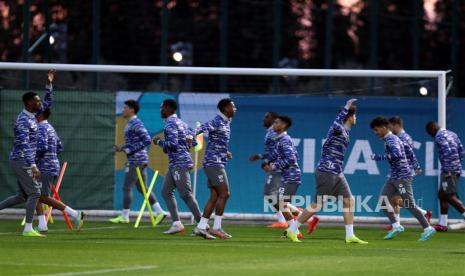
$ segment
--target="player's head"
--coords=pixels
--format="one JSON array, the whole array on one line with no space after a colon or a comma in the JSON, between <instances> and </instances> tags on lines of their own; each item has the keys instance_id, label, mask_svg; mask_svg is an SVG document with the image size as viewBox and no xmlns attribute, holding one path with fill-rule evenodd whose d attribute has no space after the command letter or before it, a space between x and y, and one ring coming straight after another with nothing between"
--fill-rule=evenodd
<instances>
[{"instance_id":1,"label":"player's head","mask_svg":"<svg viewBox=\"0 0 465 276\"><path fill-rule=\"evenodd\" d=\"M167 99L165 100L164 100L160 107L160 110L161 118L165 119L172 115L176 113L178 107L176 101L172 99Z\"/></svg>"},{"instance_id":2,"label":"player's head","mask_svg":"<svg viewBox=\"0 0 465 276\"><path fill-rule=\"evenodd\" d=\"M40 122L46 120L50 117L51 113L51 112L50 108L47 108L45 109L36 116L38 121Z\"/></svg>"},{"instance_id":3,"label":"player's head","mask_svg":"<svg viewBox=\"0 0 465 276\"><path fill-rule=\"evenodd\" d=\"M275 120L273 124L273 128L275 132L280 133L284 132L292 126L292 121L291 117L287 116L278 116Z\"/></svg>"},{"instance_id":4,"label":"player's head","mask_svg":"<svg viewBox=\"0 0 465 276\"><path fill-rule=\"evenodd\" d=\"M266 113L265 114L263 119L263 123L264 127L268 128L273 125L274 122L279 115L275 112L270 111Z\"/></svg>"},{"instance_id":5,"label":"player's head","mask_svg":"<svg viewBox=\"0 0 465 276\"><path fill-rule=\"evenodd\" d=\"M426 131L430 136L435 137L440 128L440 127L437 122L433 121L431 121L427 123L425 129L426 127Z\"/></svg>"},{"instance_id":6,"label":"player's head","mask_svg":"<svg viewBox=\"0 0 465 276\"><path fill-rule=\"evenodd\" d=\"M397 134L401 132L403 128L403 121L400 116L396 116L389 118L389 128L393 133L397 135Z\"/></svg>"},{"instance_id":7,"label":"player's head","mask_svg":"<svg viewBox=\"0 0 465 276\"><path fill-rule=\"evenodd\" d=\"M350 125L350 126L354 126L356 123L356 106L354 105L352 105L349 109L347 114L344 119L344 123Z\"/></svg>"},{"instance_id":8,"label":"player's head","mask_svg":"<svg viewBox=\"0 0 465 276\"><path fill-rule=\"evenodd\" d=\"M27 92L23 95L22 99L25 109L30 112L35 113L39 111L40 111L41 105L41 100L39 96L34 92Z\"/></svg>"},{"instance_id":9,"label":"player's head","mask_svg":"<svg viewBox=\"0 0 465 276\"><path fill-rule=\"evenodd\" d=\"M136 100L131 99L124 102L123 113L123 118L128 119L132 117L138 113L139 109L140 109L139 104Z\"/></svg>"},{"instance_id":10,"label":"player's head","mask_svg":"<svg viewBox=\"0 0 465 276\"><path fill-rule=\"evenodd\" d=\"M230 118L234 117L235 114L237 110L233 101L229 98L225 98L223 99L222 99L218 102L217 107L221 113L223 113L226 117Z\"/></svg>"},{"instance_id":11,"label":"player's head","mask_svg":"<svg viewBox=\"0 0 465 276\"><path fill-rule=\"evenodd\" d=\"M385 117L379 116L378 116L371 121L370 126L374 133L380 138L384 138L384 137L389 131L389 122Z\"/></svg>"}]
</instances>

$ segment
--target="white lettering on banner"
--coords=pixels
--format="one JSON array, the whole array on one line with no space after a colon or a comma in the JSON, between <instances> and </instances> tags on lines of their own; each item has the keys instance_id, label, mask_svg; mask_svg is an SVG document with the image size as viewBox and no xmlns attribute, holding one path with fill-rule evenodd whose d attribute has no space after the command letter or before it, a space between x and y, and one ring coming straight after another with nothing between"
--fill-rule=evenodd
<instances>
[{"instance_id":1,"label":"white lettering on banner","mask_svg":"<svg viewBox=\"0 0 465 276\"><path fill-rule=\"evenodd\" d=\"M315 167L315 139L304 139L304 143L303 164L303 173L314 173Z\"/></svg>"},{"instance_id":2,"label":"white lettering on banner","mask_svg":"<svg viewBox=\"0 0 465 276\"><path fill-rule=\"evenodd\" d=\"M365 171L370 175L379 175L380 173L377 162L371 160L371 156L373 153L369 140L355 140L354 144L345 163L344 173L350 175L355 173L360 170ZM302 172L305 173L314 173L316 164L321 154L316 154L317 150L321 152L324 143L326 139L321 139L321 148L317 149L316 146L317 142L315 138L293 138L293 143L297 149L302 143L303 145L302 163L303 161ZM439 171L435 166L435 147L434 142L426 141L424 149L425 157L424 170L425 176L437 176ZM414 141L413 147L417 150L422 148L422 142ZM298 149L300 156L301 151ZM465 175L465 170L463 172Z\"/></svg>"},{"instance_id":3,"label":"white lettering on banner","mask_svg":"<svg viewBox=\"0 0 465 276\"><path fill-rule=\"evenodd\" d=\"M436 169L434 169L434 161L435 157L434 148L434 142L426 142L425 149L425 175L428 176L437 176L438 174L438 170Z\"/></svg>"},{"instance_id":4,"label":"white lettering on banner","mask_svg":"<svg viewBox=\"0 0 465 276\"><path fill-rule=\"evenodd\" d=\"M370 175L379 175L379 171L377 166L376 161L372 160L371 156L373 152L370 145L368 140L356 140L348 159L346 165L344 172L346 174L354 174L356 170L365 170ZM364 161L359 161L360 159L360 155L362 155Z\"/></svg>"},{"instance_id":5,"label":"white lettering on banner","mask_svg":"<svg viewBox=\"0 0 465 276\"><path fill-rule=\"evenodd\" d=\"M296 148L300 145L300 143L301 139L299 138L292 138L293 143Z\"/></svg>"}]
</instances>

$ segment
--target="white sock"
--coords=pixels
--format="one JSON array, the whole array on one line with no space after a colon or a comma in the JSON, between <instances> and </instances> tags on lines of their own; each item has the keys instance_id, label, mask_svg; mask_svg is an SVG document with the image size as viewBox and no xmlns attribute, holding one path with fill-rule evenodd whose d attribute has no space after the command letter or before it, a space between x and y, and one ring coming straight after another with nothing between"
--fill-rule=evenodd
<instances>
[{"instance_id":1,"label":"white sock","mask_svg":"<svg viewBox=\"0 0 465 276\"><path fill-rule=\"evenodd\" d=\"M215 215L213 229L216 230L223 228L221 227L222 219L223 216L221 216Z\"/></svg>"},{"instance_id":2,"label":"white sock","mask_svg":"<svg viewBox=\"0 0 465 276\"><path fill-rule=\"evenodd\" d=\"M400 214L394 214L394 216L397 222L400 224Z\"/></svg>"},{"instance_id":3,"label":"white sock","mask_svg":"<svg viewBox=\"0 0 465 276\"><path fill-rule=\"evenodd\" d=\"M129 220L129 215L130 209L123 209L122 213L122 217L126 220Z\"/></svg>"},{"instance_id":4,"label":"white sock","mask_svg":"<svg viewBox=\"0 0 465 276\"><path fill-rule=\"evenodd\" d=\"M353 229L353 224L349 224L345 225L346 234L346 238L352 238L354 236Z\"/></svg>"},{"instance_id":5,"label":"white sock","mask_svg":"<svg viewBox=\"0 0 465 276\"><path fill-rule=\"evenodd\" d=\"M153 203L152 207L155 211L157 215L158 214L164 212L159 203L158 202L154 204Z\"/></svg>"},{"instance_id":6,"label":"white sock","mask_svg":"<svg viewBox=\"0 0 465 276\"><path fill-rule=\"evenodd\" d=\"M197 228L204 230L206 229L208 222L209 219L202 217L201 218L201 219L197 226Z\"/></svg>"},{"instance_id":7,"label":"white sock","mask_svg":"<svg viewBox=\"0 0 465 276\"><path fill-rule=\"evenodd\" d=\"M417 206L417 208L423 215L424 217L426 215L427 211Z\"/></svg>"},{"instance_id":8,"label":"white sock","mask_svg":"<svg viewBox=\"0 0 465 276\"><path fill-rule=\"evenodd\" d=\"M278 213L277 211L277 216L278 222L284 222L282 223L286 222L285 218L280 210Z\"/></svg>"},{"instance_id":9,"label":"white sock","mask_svg":"<svg viewBox=\"0 0 465 276\"><path fill-rule=\"evenodd\" d=\"M395 228L400 226L400 224L398 221L394 223L392 223L392 227Z\"/></svg>"},{"instance_id":10,"label":"white sock","mask_svg":"<svg viewBox=\"0 0 465 276\"><path fill-rule=\"evenodd\" d=\"M439 220L439 225L443 226L447 226L448 222L448 215L442 215L441 213Z\"/></svg>"},{"instance_id":11,"label":"white sock","mask_svg":"<svg viewBox=\"0 0 465 276\"><path fill-rule=\"evenodd\" d=\"M181 222L182 221L177 220L179 221L173 221L172 226L183 226Z\"/></svg>"},{"instance_id":12,"label":"white sock","mask_svg":"<svg viewBox=\"0 0 465 276\"><path fill-rule=\"evenodd\" d=\"M288 226L288 227L292 225L294 222L294 220L292 219L288 221L287 220Z\"/></svg>"},{"instance_id":13,"label":"white sock","mask_svg":"<svg viewBox=\"0 0 465 276\"><path fill-rule=\"evenodd\" d=\"M25 223L24 232L28 232L33 230L32 225L32 223Z\"/></svg>"},{"instance_id":14,"label":"white sock","mask_svg":"<svg viewBox=\"0 0 465 276\"><path fill-rule=\"evenodd\" d=\"M295 220L291 225L290 223L288 230L292 232L296 232L301 225L301 223L297 220Z\"/></svg>"},{"instance_id":15,"label":"white sock","mask_svg":"<svg viewBox=\"0 0 465 276\"><path fill-rule=\"evenodd\" d=\"M69 215L74 218L77 218L78 214L78 212L77 211L73 209L68 206L66 206L64 211Z\"/></svg>"},{"instance_id":16,"label":"white sock","mask_svg":"<svg viewBox=\"0 0 465 276\"><path fill-rule=\"evenodd\" d=\"M46 218L45 220L45 215L39 215L38 218L39 224L39 228L43 229L47 227Z\"/></svg>"}]
</instances>

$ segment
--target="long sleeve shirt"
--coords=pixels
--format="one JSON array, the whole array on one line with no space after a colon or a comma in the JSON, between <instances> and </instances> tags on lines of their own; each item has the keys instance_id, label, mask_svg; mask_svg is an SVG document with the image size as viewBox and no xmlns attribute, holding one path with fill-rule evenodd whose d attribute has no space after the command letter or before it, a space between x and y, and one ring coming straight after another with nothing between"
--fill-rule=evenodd
<instances>
[{"instance_id":1,"label":"long sleeve shirt","mask_svg":"<svg viewBox=\"0 0 465 276\"><path fill-rule=\"evenodd\" d=\"M274 154L274 150L276 142L276 138L277 134L273 129L273 127L269 127L267 131L265 136L264 145L264 153L259 155L261 159L262 159L267 163L273 161L275 158Z\"/></svg>"},{"instance_id":2,"label":"long sleeve shirt","mask_svg":"<svg viewBox=\"0 0 465 276\"><path fill-rule=\"evenodd\" d=\"M201 133L208 134L208 140L204 157L203 164L204 167L219 166L224 167L228 160L227 154L230 137L231 130L230 129L230 124L231 120L221 113L219 113L214 119L210 121L203 124L199 127L194 130L194 136L195 136Z\"/></svg>"},{"instance_id":3,"label":"long sleeve shirt","mask_svg":"<svg viewBox=\"0 0 465 276\"><path fill-rule=\"evenodd\" d=\"M30 112L24 109L18 116L14 128L14 133L13 148L8 158L11 160L23 161L26 167L36 166L37 137L38 127L38 122L36 118L36 114ZM51 106L53 101L53 89L51 85L46 87L46 93L39 112L40 114L45 109Z\"/></svg>"},{"instance_id":4,"label":"long sleeve shirt","mask_svg":"<svg viewBox=\"0 0 465 276\"><path fill-rule=\"evenodd\" d=\"M149 134L142 122L137 116L133 116L133 117L129 119L124 131L125 143L122 149L126 153L127 157L127 164L148 164L148 157L147 148L151 143L151 139Z\"/></svg>"},{"instance_id":5,"label":"long sleeve shirt","mask_svg":"<svg viewBox=\"0 0 465 276\"><path fill-rule=\"evenodd\" d=\"M269 164L273 170L277 170L281 171L281 179L284 184L293 183L301 184L301 172L300 168L298 164L298 155L295 147L290 136L285 132L284 132L276 136L275 153L276 159Z\"/></svg>"},{"instance_id":6,"label":"long sleeve shirt","mask_svg":"<svg viewBox=\"0 0 465 276\"><path fill-rule=\"evenodd\" d=\"M317 165L317 169L321 171L338 175L342 174L345 155L348 145L350 141L349 136L349 129L346 128L344 124L344 120L348 112L348 108L343 108L339 113L330 128L327 134L326 140L323 146L321 159Z\"/></svg>"},{"instance_id":7,"label":"long sleeve shirt","mask_svg":"<svg viewBox=\"0 0 465 276\"><path fill-rule=\"evenodd\" d=\"M188 125L174 114L166 119L166 123L164 129L165 140L158 140L157 145L161 147L168 154L169 162L169 166L175 168L173 167L186 168L191 169L193 166L193 162L189 152L189 146L187 142L187 136L191 134L191 130L189 130Z\"/></svg>"},{"instance_id":8,"label":"long sleeve shirt","mask_svg":"<svg viewBox=\"0 0 465 276\"><path fill-rule=\"evenodd\" d=\"M437 133L435 137L435 141L439 152L439 158L441 166L441 173L456 173L460 174L462 170L461 162L465 157L465 151L464 147L459 138L457 134L449 130L444 129L440 129Z\"/></svg>"},{"instance_id":9,"label":"long sleeve shirt","mask_svg":"<svg viewBox=\"0 0 465 276\"><path fill-rule=\"evenodd\" d=\"M388 132L383 139L385 142L384 147L386 152L382 155L375 155L373 159L377 161L386 160L389 162L390 166L389 178L393 180L407 179L411 179L413 174L409 162L405 153L404 147L402 142L399 137L398 137L391 132Z\"/></svg>"},{"instance_id":10,"label":"long sleeve shirt","mask_svg":"<svg viewBox=\"0 0 465 276\"><path fill-rule=\"evenodd\" d=\"M410 135L405 132L406 131L402 131L398 134L397 134L403 145L405 153L409 163L410 167L412 170L412 174L415 175L415 170L419 169L421 168L417 159L414 152L413 145L413 141Z\"/></svg>"},{"instance_id":11,"label":"long sleeve shirt","mask_svg":"<svg viewBox=\"0 0 465 276\"><path fill-rule=\"evenodd\" d=\"M60 165L58 157L58 153L63 152L63 146L60 139L55 130L53 126L46 120L38 124L37 151L37 165L42 174L43 173L55 176L59 176Z\"/></svg>"}]
</instances>

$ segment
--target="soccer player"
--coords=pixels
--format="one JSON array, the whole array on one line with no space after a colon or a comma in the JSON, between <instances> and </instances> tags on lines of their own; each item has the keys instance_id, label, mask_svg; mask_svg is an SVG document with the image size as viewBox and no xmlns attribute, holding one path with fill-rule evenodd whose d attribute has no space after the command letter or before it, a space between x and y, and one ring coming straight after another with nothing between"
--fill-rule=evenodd
<instances>
[{"instance_id":1,"label":"soccer player","mask_svg":"<svg viewBox=\"0 0 465 276\"><path fill-rule=\"evenodd\" d=\"M263 120L263 124L267 129L265 137L265 145L263 154L255 154L250 156L249 160L253 162L259 160L263 160L264 163L268 163L275 159L272 155L274 149L276 133L273 129L273 124L276 119L279 115L275 112L266 112ZM277 170L276 171L272 171L266 174L266 179L264 187L264 197L276 196L280 185L281 179L281 171ZM281 211L279 209L276 214L277 214L278 221L268 226L274 228L287 228L288 226L286 221Z\"/></svg>"},{"instance_id":2,"label":"soccer player","mask_svg":"<svg viewBox=\"0 0 465 276\"><path fill-rule=\"evenodd\" d=\"M164 180L162 194L172 219L172 227L163 233L168 234L174 234L186 231L180 220L178 212L177 203L175 198L174 191L177 187L181 198L186 204L194 216L196 223L200 222L201 214L198 204L192 193L190 175L190 171L193 167L193 162L189 152L190 147L186 141L187 136L191 134L187 124L176 116L177 102L171 99L163 100L160 111L161 117L167 121L164 129L165 141L158 136L153 138L154 143L162 148L164 152L168 154L169 160L169 168Z\"/></svg>"},{"instance_id":3,"label":"soccer player","mask_svg":"<svg viewBox=\"0 0 465 276\"><path fill-rule=\"evenodd\" d=\"M287 133L287 131L292 125L292 119L287 116L280 116L273 122L273 129L276 133L273 160L262 167L268 173L279 170L281 173L281 178L280 185L278 190L276 203L274 206L276 210L281 211L289 226L292 224L294 220L292 212L289 205L293 196L295 196L301 183L301 171L298 162L298 157L297 152L291 138ZM298 231L297 235L302 235Z\"/></svg>"},{"instance_id":4,"label":"soccer player","mask_svg":"<svg viewBox=\"0 0 465 276\"><path fill-rule=\"evenodd\" d=\"M403 125L403 121L400 116L396 116L389 119L389 128L392 132L394 134L398 136L402 143L410 166L412 170L412 177L421 175L422 170L416 158L413 148L413 141L410 135L406 133ZM394 196L393 200L391 204L394 209L394 215L397 221L400 223L400 208L402 204L402 200L400 196ZM421 207L417 206L418 208L426 218L429 223L432 216L432 211L422 209ZM386 230L392 230L392 224L385 227Z\"/></svg>"},{"instance_id":5,"label":"soccer player","mask_svg":"<svg viewBox=\"0 0 465 276\"><path fill-rule=\"evenodd\" d=\"M314 201L310 206L306 208L294 223L287 229L287 237L294 242L300 242L297 236L297 231L300 225L306 221L322 208L324 196L342 197L343 207L344 207L343 214L346 232L345 239L346 243L351 243L366 244L368 243L355 236L353 228L354 216L354 200L349 186L343 172L344 157L349 143L349 132L356 123L356 106L353 104L357 99L351 99L346 102L345 107L341 110L333 123L329 129L325 143L323 145L322 156L319 162L315 173L316 183L316 192Z\"/></svg>"},{"instance_id":6,"label":"soccer player","mask_svg":"<svg viewBox=\"0 0 465 276\"><path fill-rule=\"evenodd\" d=\"M32 228L33 217L41 192L40 171L37 166L36 161L37 139L38 123L36 118L36 114L41 112L52 104L53 100L53 82L55 74L55 70L49 70L47 75L46 92L43 103L38 95L34 92L28 92L23 95L22 99L24 106L23 111L18 115L14 129L14 137L13 148L9 156L10 164L17 179L18 190L16 195L10 197L0 202L0 210L25 202L26 215L25 226L23 232L23 236L30 237L45 237Z\"/></svg>"},{"instance_id":7,"label":"soccer player","mask_svg":"<svg viewBox=\"0 0 465 276\"><path fill-rule=\"evenodd\" d=\"M451 205L465 218L465 207L458 197L457 192L457 184L462 171L461 161L465 158L465 149L457 134L444 128L440 128L437 122L432 121L427 123L426 128L426 132L434 138L438 149L441 168L441 181L438 193L438 197L440 201L440 211L439 224L434 226L437 231L444 232L448 230L447 224L449 203ZM465 221L461 223L465 225Z\"/></svg>"},{"instance_id":8,"label":"soccer player","mask_svg":"<svg viewBox=\"0 0 465 276\"><path fill-rule=\"evenodd\" d=\"M424 230L420 237L419 241L425 241L429 239L435 234L435 230L428 222L416 205L413 194L412 183L412 169L406 155L403 144L399 138L390 131L388 127L389 123L385 117L376 117L370 124L371 128L376 135L385 142L385 153L381 155L375 154L371 158L376 161L387 160L390 165L390 170L388 178L383 187L381 194L381 200L387 200L384 212L389 219L393 227L384 238L386 240L392 239L400 233L404 231L404 227L402 227L396 219L390 204L394 196L397 195L401 197L403 202L403 207L407 209L420 223Z\"/></svg>"},{"instance_id":9,"label":"soccer player","mask_svg":"<svg viewBox=\"0 0 465 276\"><path fill-rule=\"evenodd\" d=\"M47 232L48 230L43 208L42 203L46 204L66 213L74 219L76 230L80 230L83 224L85 214L81 211L77 211L71 208L60 201L50 197L51 191L51 183L55 182L60 170L60 165L57 154L63 151L63 146L60 139L52 125L47 121L51 113L50 108L46 108L41 113L37 115L38 127L36 163L41 173L40 180L42 184L40 197L36 208L39 224L36 230L40 232Z\"/></svg>"},{"instance_id":10,"label":"soccer player","mask_svg":"<svg viewBox=\"0 0 465 276\"><path fill-rule=\"evenodd\" d=\"M122 215L109 220L113 223L130 223L129 215L132 198L132 188L135 184L137 189L142 195L142 191L136 171L137 166L141 171L145 186L147 181L147 173L148 159L147 148L151 143L151 138L147 130L140 119L136 115L140 109L139 104L137 101L131 99L124 102L122 117L128 120L128 121L124 131L125 140L125 144L121 146L115 144L114 148L115 152L124 152L127 157L125 172L125 178L123 188L123 208ZM166 216L166 214L161 207L154 194L152 192L149 196L149 201L156 214L155 225L161 223Z\"/></svg>"},{"instance_id":11,"label":"soccer player","mask_svg":"<svg viewBox=\"0 0 465 276\"><path fill-rule=\"evenodd\" d=\"M232 158L232 153L228 150L228 146L230 139L230 123L237 110L233 101L228 98L220 100L217 105L219 112L214 119L201 125L199 128L195 129L193 135L194 137L201 133L208 133L208 139L203 164L204 170L208 180L208 186L211 192L210 197L205 206L203 214L197 226L194 230L194 234L201 236L207 239L215 238L213 236L223 239L229 239L233 237L222 229L222 218L227 201L230 195L229 190L229 184L225 168L226 163ZM207 232L208 221L213 211L215 211L215 215L213 228Z\"/></svg>"}]
</instances>

